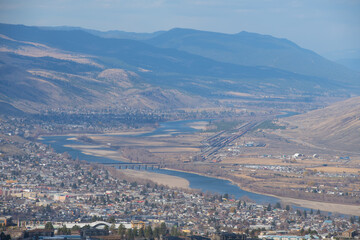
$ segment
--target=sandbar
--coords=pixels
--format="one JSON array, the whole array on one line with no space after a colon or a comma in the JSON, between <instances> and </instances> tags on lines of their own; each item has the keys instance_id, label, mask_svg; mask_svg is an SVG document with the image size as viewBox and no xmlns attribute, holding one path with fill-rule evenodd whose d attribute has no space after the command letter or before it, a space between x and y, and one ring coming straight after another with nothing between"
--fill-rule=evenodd
<instances>
[{"instance_id":1,"label":"sandbar","mask_svg":"<svg viewBox=\"0 0 360 240\"><path fill-rule=\"evenodd\" d=\"M208 124L208 122L206 121L198 121L200 122L195 122L188 125L189 126L192 128L199 130L206 130L206 128Z\"/></svg>"},{"instance_id":2,"label":"sandbar","mask_svg":"<svg viewBox=\"0 0 360 240\"><path fill-rule=\"evenodd\" d=\"M154 182L158 184L165 185L169 187L175 188L179 188L190 189L189 185L189 181L183 178L168 175L145 171L140 171L128 169L124 169L122 170L118 170L122 173L130 177L131 177L139 179L149 180Z\"/></svg>"}]
</instances>

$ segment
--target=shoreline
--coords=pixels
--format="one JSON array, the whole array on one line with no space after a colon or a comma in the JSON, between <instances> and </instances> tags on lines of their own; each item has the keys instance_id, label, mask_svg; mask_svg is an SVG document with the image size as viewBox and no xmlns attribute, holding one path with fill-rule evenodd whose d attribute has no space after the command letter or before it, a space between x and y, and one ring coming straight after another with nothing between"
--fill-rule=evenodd
<instances>
[{"instance_id":1,"label":"shoreline","mask_svg":"<svg viewBox=\"0 0 360 240\"><path fill-rule=\"evenodd\" d=\"M254 191L250 188L242 185L228 178L224 177L219 177L208 175L204 173L200 173L189 171L179 170L175 169L165 168L165 169L182 172L195 174L203 176L225 180L245 191L257 194L273 197L279 199L279 202L286 204L317 210L318 209L322 211L328 212L337 213L348 215L360 215L360 206L343 204L313 201L309 200L293 198L279 196L271 194L258 192ZM180 181L180 179L188 183L182 183L181 188L185 188L190 189L188 180L184 178L169 175L165 174L160 175L165 183ZM155 174L151 176L142 174L142 176L138 175L140 178L152 180L156 178ZM102 157L106 157L112 159L114 158L108 155L101 153L97 156ZM170 184L161 184L166 185L173 187L179 187L178 185ZM96 155L98 154L91 153L88 155ZM58 135L61 136L70 136L68 135ZM72 137L77 134L71 134ZM114 159L115 160L119 161L119 159ZM74 148L78 150L80 149Z\"/></svg>"},{"instance_id":2,"label":"shoreline","mask_svg":"<svg viewBox=\"0 0 360 240\"><path fill-rule=\"evenodd\" d=\"M349 215L360 215L360 206L354 205L342 204L325 202L313 201L304 199L300 199L287 197L279 196L271 194L254 191L247 187L241 186L241 184L237 183L230 179L225 177L216 177L202 173L180 170L165 168L165 169L187 173L196 174L202 176L220 179L229 181L232 184L240 188L245 191L257 194L264 195L276 198L283 204L294 205L298 207L309 208L309 209L318 210L326 212L342 214Z\"/></svg>"}]
</instances>

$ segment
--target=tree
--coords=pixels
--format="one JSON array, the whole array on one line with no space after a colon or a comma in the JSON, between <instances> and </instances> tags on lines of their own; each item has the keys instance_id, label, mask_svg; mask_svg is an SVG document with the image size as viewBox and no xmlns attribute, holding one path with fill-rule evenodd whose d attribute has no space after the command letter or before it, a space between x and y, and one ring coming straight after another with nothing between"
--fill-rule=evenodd
<instances>
[{"instance_id":1,"label":"tree","mask_svg":"<svg viewBox=\"0 0 360 240\"><path fill-rule=\"evenodd\" d=\"M173 236L179 236L179 234L178 230L176 226L174 226L171 228L170 235Z\"/></svg>"},{"instance_id":2,"label":"tree","mask_svg":"<svg viewBox=\"0 0 360 240\"><path fill-rule=\"evenodd\" d=\"M137 227L134 227L133 229L133 233L134 237L137 237L139 233L139 232Z\"/></svg>"},{"instance_id":3,"label":"tree","mask_svg":"<svg viewBox=\"0 0 360 240\"><path fill-rule=\"evenodd\" d=\"M290 211L290 206L288 205L286 205L286 211Z\"/></svg>"},{"instance_id":4,"label":"tree","mask_svg":"<svg viewBox=\"0 0 360 240\"><path fill-rule=\"evenodd\" d=\"M155 227L154 229L154 233L153 234L154 238L160 239L160 228L159 227Z\"/></svg>"},{"instance_id":5,"label":"tree","mask_svg":"<svg viewBox=\"0 0 360 240\"><path fill-rule=\"evenodd\" d=\"M111 233L115 233L116 228L114 223L112 223L112 226L111 224L110 229Z\"/></svg>"},{"instance_id":6,"label":"tree","mask_svg":"<svg viewBox=\"0 0 360 240\"><path fill-rule=\"evenodd\" d=\"M90 229L91 228L89 224L86 225L81 228L85 230L86 229Z\"/></svg>"},{"instance_id":7,"label":"tree","mask_svg":"<svg viewBox=\"0 0 360 240\"><path fill-rule=\"evenodd\" d=\"M109 226L107 224L106 226L105 224L104 229L108 231L109 230Z\"/></svg>"},{"instance_id":8,"label":"tree","mask_svg":"<svg viewBox=\"0 0 360 240\"><path fill-rule=\"evenodd\" d=\"M275 206L276 209L281 209L281 205L280 202L277 202Z\"/></svg>"},{"instance_id":9,"label":"tree","mask_svg":"<svg viewBox=\"0 0 360 240\"><path fill-rule=\"evenodd\" d=\"M269 202L269 205L267 207L267 211L271 211L272 207L271 209L271 204Z\"/></svg>"},{"instance_id":10,"label":"tree","mask_svg":"<svg viewBox=\"0 0 360 240\"><path fill-rule=\"evenodd\" d=\"M125 236L127 240L133 240L134 239L134 235L132 229L127 229L126 232Z\"/></svg>"},{"instance_id":11,"label":"tree","mask_svg":"<svg viewBox=\"0 0 360 240\"><path fill-rule=\"evenodd\" d=\"M166 235L167 231L167 228L165 222L162 222L160 226L160 234L162 235Z\"/></svg>"},{"instance_id":12,"label":"tree","mask_svg":"<svg viewBox=\"0 0 360 240\"><path fill-rule=\"evenodd\" d=\"M118 233L122 238L124 235L126 230L123 224L120 224L118 228Z\"/></svg>"},{"instance_id":13,"label":"tree","mask_svg":"<svg viewBox=\"0 0 360 240\"><path fill-rule=\"evenodd\" d=\"M66 225L63 225L63 227L58 229L58 235L71 235L71 230L66 227Z\"/></svg>"},{"instance_id":14,"label":"tree","mask_svg":"<svg viewBox=\"0 0 360 240\"><path fill-rule=\"evenodd\" d=\"M81 229L78 225L75 225L70 229L74 231L79 231Z\"/></svg>"},{"instance_id":15,"label":"tree","mask_svg":"<svg viewBox=\"0 0 360 240\"><path fill-rule=\"evenodd\" d=\"M45 210L46 212L50 213L52 210L49 204L47 206L46 204Z\"/></svg>"},{"instance_id":16,"label":"tree","mask_svg":"<svg viewBox=\"0 0 360 240\"><path fill-rule=\"evenodd\" d=\"M116 221L114 216L110 216L107 221L109 223L115 223Z\"/></svg>"},{"instance_id":17,"label":"tree","mask_svg":"<svg viewBox=\"0 0 360 240\"><path fill-rule=\"evenodd\" d=\"M150 224L147 228L146 226L145 233L145 237L148 239L153 238L153 232L151 227Z\"/></svg>"},{"instance_id":18,"label":"tree","mask_svg":"<svg viewBox=\"0 0 360 240\"><path fill-rule=\"evenodd\" d=\"M0 237L1 240L11 240L11 237L8 233L7 235L3 232L1 232Z\"/></svg>"},{"instance_id":19,"label":"tree","mask_svg":"<svg viewBox=\"0 0 360 240\"><path fill-rule=\"evenodd\" d=\"M45 225L45 229L48 230L54 230L53 224L51 222L47 222Z\"/></svg>"},{"instance_id":20,"label":"tree","mask_svg":"<svg viewBox=\"0 0 360 240\"><path fill-rule=\"evenodd\" d=\"M140 238L144 238L145 237L145 233L144 228L140 228L138 234Z\"/></svg>"}]
</instances>

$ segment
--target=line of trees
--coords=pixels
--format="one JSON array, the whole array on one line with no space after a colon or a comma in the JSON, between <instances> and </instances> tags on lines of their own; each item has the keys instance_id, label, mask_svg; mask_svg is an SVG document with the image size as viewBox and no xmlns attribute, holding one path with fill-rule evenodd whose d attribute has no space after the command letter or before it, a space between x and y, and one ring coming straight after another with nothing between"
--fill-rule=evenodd
<instances>
[{"instance_id":1,"label":"line of trees","mask_svg":"<svg viewBox=\"0 0 360 240\"><path fill-rule=\"evenodd\" d=\"M130 229L126 229L124 225L122 223L118 228L116 232L115 229L114 225L111 227L110 228L111 232L115 232L119 235L121 239L132 240L136 239L137 238L156 239L160 239L161 236L169 235L172 236L180 236L182 233L174 226L169 230L166 225L165 223L161 223L160 226L159 226L152 228L150 225L144 228L142 228L138 229L137 227Z\"/></svg>"}]
</instances>

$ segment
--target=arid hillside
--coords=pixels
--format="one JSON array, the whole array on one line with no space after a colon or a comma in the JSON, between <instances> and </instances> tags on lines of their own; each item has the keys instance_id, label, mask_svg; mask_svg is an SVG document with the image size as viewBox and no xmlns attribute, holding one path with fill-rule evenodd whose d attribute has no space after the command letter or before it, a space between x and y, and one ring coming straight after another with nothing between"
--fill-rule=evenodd
<instances>
[{"instance_id":1,"label":"arid hillside","mask_svg":"<svg viewBox=\"0 0 360 240\"><path fill-rule=\"evenodd\" d=\"M147 83L147 79L143 78L133 71L106 66L100 63L100 60L93 56L65 51L42 44L31 42L19 41L0 34L0 101L2 113L10 113L9 108L26 112L37 113L42 110L55 109L60 108L66 110L77 108L103 109L109 107L120 109L147 109L151 110L164 109L170 109L178 107L190 107L206 105L206 101L202 98L172 89L158 87Z\"/></svg>"},{"instance_id":2,"label":"arid hillside","mask_svg":"<svg viewBox=\"0 0 360 240\"><path fill-rule=\"evenodd\" d=\"M326 108L313 111L281 120L282 123L289 125L286 129L281 131L282 134L289 136L295 139L300 139L305 142L324 148L332 149L333 150L346 151L350 153L360 153L360 97L355 97L344 101L338 102Z\"/></svg>"}]
</instances>

